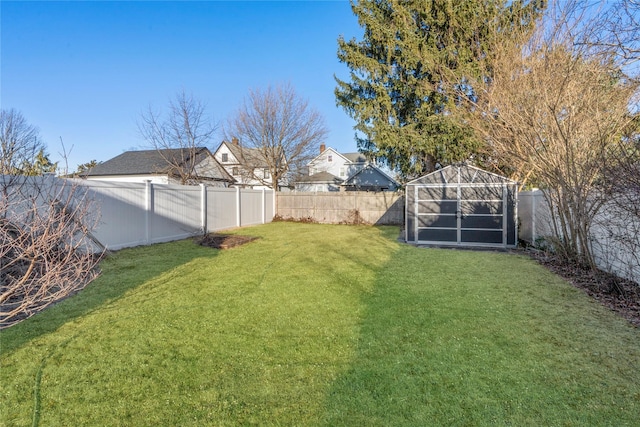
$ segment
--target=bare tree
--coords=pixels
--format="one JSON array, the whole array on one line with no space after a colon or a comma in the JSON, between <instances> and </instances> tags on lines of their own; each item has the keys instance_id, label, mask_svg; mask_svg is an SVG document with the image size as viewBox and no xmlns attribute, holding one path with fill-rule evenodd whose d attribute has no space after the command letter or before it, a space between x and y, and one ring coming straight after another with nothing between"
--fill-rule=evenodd
<instances>
[{"instance_id":1,"label":"bare tree","mask_svg":"<svg viewBox=\"0 0 640 427\"><path fill-rule=\"evenodd\" d=\"M0 127L2 131L2 155L0 159L3 169L0 179L0 328L8 327L82 288L97 275L97 264L104 248L91 236L91 231L97 220L96 210L84 191L73 182L58 179L51 176L33 176L34 169L23 170L17 166L23 164L33 165L42 159L44 145L40 139L36 128L28 124L24 118L12 109L0 116Z\"/></svg>"},{"instance_id":2,"label":"bare tree","mask_svg":"<svg viewBox=\"0 0 640 427\"><path fill-rule=\"evenodd\" d=\"M556 251L566 259L588 266L596 267L591 245L590 232L596 217L610 193L603 178L610 167L620 159L620 141L634 120L629 108L637 99L640 81L627 75L618 47L610 47L593 37L596 32L594 11L581 1L560 1L551 4L533 36L495 46L488 83L475 99L469 99L473 113L467 117L468 122L487 142L488 155L498 163L509 165L515 178L541 187L552 211Z\"/></svg>"},{"instance_id":3,"label":"bare tree","mask_svg":"<svg viewBox=\"0 0 640 427\"><path fill-rule=\"evenodd\" d=\"M39 152L44 153L45 146L40 137L38 129L34 126L28 123L22 114L14 109L1 109L0 114L0 175L15 175L19 174L24 166L33 164L36 157Z\"/></svg>"},{"instance_id":4,"label":"bare tree","mask_svg":"<svg viewBox=\"0 0 640 427\"><path fill-rule=\"evenodd\" d=\"M576 35L576 44L591 50L597 49L615 54L618 64L623 67L634 66L640 59L640 0L601 0L598 4L584 3L582 7L589 12L590 18L584 26L580 27L581 33Z\"/></svg>"},{"instance_id":5,"label":"bare tree","mask_svg":"<svg viewBox=\"0 0 640 427\"><path fill-rule=\"evenodd\" d=\"M169 101L168 110L163 114L156 111L150 106L141 115L138 125L139 132L152 149L156 150L166 163L168 171L171 175L179 177L182 184L186 184L199 181L199 170L198 166L203 159L202 155L204 148L208 148L216 130L216 126L206 112L206 107L204 103L183 91Z\"/></svg>"},{"instance_id":6,"label":"bare tree","mask_svg":"<svg viewBox=\"0 0 640 427\"><path fill-rule=\"evenodd\" d=\"M640 108L637 103L630 114L631 124L618 142L617 150L612 150L615 160L608 162L604 177L608 190L607 208L617 213L597 224L607 232L613 250L608 251L610 262L626 267L629 277L640 277ZM601 49L615 50L623 66L628 69L637 68L640 60L640 0L619 0L596 21L593 33L597 34L594 44Z\"/></svg>"},{"instance_id":7,"label":"bare tree","mask_svg":"<svg viewBox=\"0 0 640 427\"><path fill-rule=\"evenodd\" d=\"M250 90L249 94L242 105L231 119L225 132L229 139L238 138L243 147L248 148L247 155L240 160L250 177L277 190L280 184L286 181L288 177L303 167L317 152L319 145L325 138L328 132L321 114L310 106L307 100L301 98L290 84L270 86L265 90ZM263 174L262 165L266 166L269 174Z\"/></svg>"}]
</instances>

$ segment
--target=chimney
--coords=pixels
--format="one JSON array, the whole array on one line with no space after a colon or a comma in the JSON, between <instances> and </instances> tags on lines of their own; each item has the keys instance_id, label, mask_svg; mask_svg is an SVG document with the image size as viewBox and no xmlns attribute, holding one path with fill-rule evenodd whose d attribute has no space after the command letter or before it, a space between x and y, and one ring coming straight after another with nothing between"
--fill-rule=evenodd
<instances>
[{"instance_id":1,"label":"chimney","mask_svg":"<svg viewBox=\"0 0 640 427\"><path fill-rule=\"evenodd\" d=\"M321 154L326 150L326 146L324 143L320 145L320 154Z\"/></svg>"},{"instance_id":2,"label":"chimney","mask_svg":"<svg viewBox=\"0 0 640 427\"><path fill-rule=\"evenodd\" d=\"M237 137L233 137L232 140L232 144L237 145L239 145L239 141Z\"/></svg>"}]
</instances>

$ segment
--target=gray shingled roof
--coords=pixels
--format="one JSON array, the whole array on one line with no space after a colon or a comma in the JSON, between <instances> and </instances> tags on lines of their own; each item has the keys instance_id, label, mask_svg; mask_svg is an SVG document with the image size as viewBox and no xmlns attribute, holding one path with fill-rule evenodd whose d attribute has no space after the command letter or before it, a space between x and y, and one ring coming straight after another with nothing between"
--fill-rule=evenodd
<instances>
[{"instance_id":1,"label":"gray shingled roof","mask_svg":"<svg viewBox=\"0 0 640 427\"><path fill-rule=\"evenodd\" d=\"M176 164L182 162L182 158L186 163L191 155L191 149L178 149L152 150L129 151L125 152L92 168L83 175L88 176L139 175L163 175L168 174L171 168L168 164L168 160ZM217 167L210 179L232 180L226 171L216 162ZM209 156L213 157L208 149L204 147L196 147L197 164Z\"/></svg>"},{"instance_id":2,"label":"gray shingled roof","mask_svg":"<svg viewBox=\"0 0 640 427\"><path fill-rule=\"evenodd\" d=\"M301 183L340 183L343 181L341 178L337 177L332 174L323 171L312 175L301 178L296 182Z\"/></svg>"},{"instance_id":3,"label":"gray shingled roof","mask_svg":"<svg viewBox=\"0 0 640 427\"><path fill-rule=\"evenodd\" d=\"M365 163L367 160L365 156L361 153L339 153L353 163Z\"/></svg>"}]
</instances>

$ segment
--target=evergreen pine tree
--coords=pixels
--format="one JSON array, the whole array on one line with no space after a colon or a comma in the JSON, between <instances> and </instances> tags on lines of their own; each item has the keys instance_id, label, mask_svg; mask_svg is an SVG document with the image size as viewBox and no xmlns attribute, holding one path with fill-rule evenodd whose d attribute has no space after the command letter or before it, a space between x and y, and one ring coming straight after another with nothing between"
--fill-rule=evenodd
<instances>
[{"instance_id":1,"label":"evergreen pine tree","mask_svg":"<svg viewBox=\"0 0 640 427\"><path fill-rule=\"evenodd\" d=\"M384 161L406 179L434 170L436 163L444 165L465 160L478 151L481 145L470 129L449 114L458 105L455 93L462 89L472 96L473 81L490 79L481 71L489 69L482 62L490 60L489 38L496 35L507 38L511 32L530 26L541 9L541 1L526 4L521 1L491 0L409 0L360 0L352 3L352 8L365 32L361 41L339 38L338 58L350 68L350 82L337 79L336 100L356 122L358 149L370 157Z\"/></svg>"},{"instance_id":2,"label":"evergreen pine tree","mask_svg":"<svg viewBox=\"0 0 640 427\"><path fill-rule=\"evenodd\" d=\"M33 176L37 176L42 175L46 173L55 173L58 166L57 162L53 163L50 159L48 154L43 150L45 149L40 149L36 155L32 162L24 162L21 169L21 174L26 175Z\"/></svg>"}]
</instances>

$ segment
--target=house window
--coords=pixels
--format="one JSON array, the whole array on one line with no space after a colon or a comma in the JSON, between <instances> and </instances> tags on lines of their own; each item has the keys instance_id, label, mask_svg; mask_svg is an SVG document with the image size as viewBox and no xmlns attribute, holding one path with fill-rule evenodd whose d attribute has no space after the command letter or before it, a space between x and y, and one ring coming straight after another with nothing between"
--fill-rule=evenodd
<instances>
[{"instance_id":1,"label":"house window","mask_svg":"<svg viewBox=\"0 0 640 427\"><path fill-rule=\"evenodd\" d=\"M328 162L332 162L332 155L328 155L328 159L327 160Z\"/></svg>"},{"instance_id":2,"label":"house window","mask_svg":"<svg viewBox=\"0 0 640 427\"><path fill-rule=\"evenodd\" d=\"M340 168L340 177L344 177L345 175L345 170L344 168Z\"/></svg>"},{"instance_id":3,"label":"house window","mask_svg":"<svg viewBox=\"0 0 640 427\"><path fill-rule=\"evenodd\" d=\"M222 162L228 162L228 153L222 153Z\"/></svg>"},{"instance_id":4,"label":"house window","mask_svg":"<svg viewBox=\"0 0 640 427\"><path fill-rule=\"evenodd\" d=\"M263 171L263 177L266 179L270 178L270 172L268 168L265 168Z\"/></svg>"},{"instance_id":5,"label":"house window","mask_svg":"<svg viewBox=\"0 0 640 427\"><path fill-rule=\"evenodd\" d=\"M237 176L239 174L238 171L238 167L233 167L232 170L232 174L233 176Z\"/></svg>"}]
</instances>

